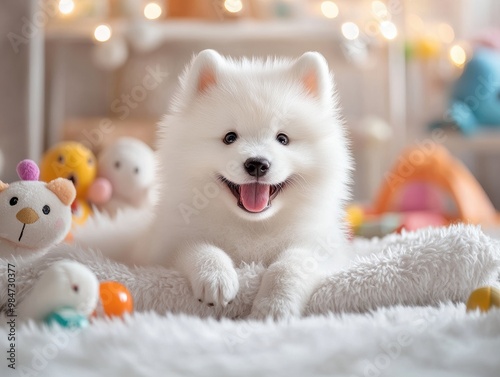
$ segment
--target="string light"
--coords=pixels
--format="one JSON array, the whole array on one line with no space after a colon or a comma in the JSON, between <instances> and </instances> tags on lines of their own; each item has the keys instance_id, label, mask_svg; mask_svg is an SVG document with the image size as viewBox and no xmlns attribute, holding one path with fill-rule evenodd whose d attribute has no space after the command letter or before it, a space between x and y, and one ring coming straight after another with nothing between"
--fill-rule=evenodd
<instances>
[{"instance_id":1,"label":"string light","mask_svg":"<svg viewBox=\"0 0 500 377\"><path fill-rule=\"evenodd\" d=\"M144 9L144 15L147 19L152 20L156 19L160 17L162 13L162 9L161 6L156 3L152 2L146 5Z\"/></svg>"},{"instance_id":2,"label":"string light","mask_svg":"<svg viewBox=\"0 0 500 377\"><path fill-rule=\"evenodd\" d=\"M349 40L355 40L359 35L359 28L355 23L351 22L344 22L346 23L342 24L341 30L344 37Z\"/></svg>"},{"instance_id":3,"label":"string light","mask_svg":"<svg viewBox=\"0 0 500 377\"><path fill-rule=\"evenodd\" d=\"M371 6L372 10L373 13L380 19L384 19L388 17L388 10L386 6L382 1L376 0L374 1L373 1Z\"/></svg>"},{"instance_id":4,"label":"string light","mask_svg":"<svg viewBox=\"0 0 500 377\"><path fill-rule=\"evenodd\" d=\"M97 41L101 42L105 42L109 40L111 38L112 32L111 28L108 25L102 24L98 26L97 26L94 32L94 37Z\"/></svg>"},{"instance_id":5,"label":"string light","mask_svg":"<svg viewBox=\"0 0 500 377\"><path fill-rule=\"evenodd\" d=\"M380 30L384 38L389 39L387 40L392 40L396 38L398 34L398 31L396 26L393 22L389 21L384 21L380 23Z\"/></svg>"},{"instance_id":6,"label":"string light","mask_svg":"<svg viewBox=\"0 0 500 377\"><path fill-rule=\"evenodd\" d=\"M452 43L455 38L455 34L453 29L449 24L445 23L439 23L437 31L438 31L438 35L442 42L447 43Z\"/></svg>"},{"instance_id":7,"label":"string light","mask_svg":"<svg viewBox=\"0 0 500 377\"><path fill-rule=\"evenodd\" d=\"M455 44L450 48L449 55L451 60L453 64L459 67L463 66L467 60L467 54L465 50L461 45Z\"/></svg>"},{"instance_id":8,"label":"string light","mask_svg":"<svg viewBox=\"0 0 500 377\"><path fill-rule=\"evenodd\" d=\"M339 9L337 5L337 4L332 1L323 1L321 4L321 10L324 16L331 19L336 18L339 14Z\"/></svg>"},{"instance_id":9,"label":"string light","mask_svg":"<svg viewBox=\"0 0 500 377\"><path fill-rule=\"evenodd\" d=\"M74 1L72 0L60 0L58 6L60 14L67 15L71 13L72 13L75 7Z\"/></svg>"},{"instance_id":10,"label":"string light","mask_svg":"<svg viewBox=\"0 0 500 377\"><path fill-rule=\"evenodd\" d=\"M243 8L243 4L241 0L225 0L224 5L225 9L229 12L232 13L236 13L240 12Z\"/></svg>"}]
</instances>

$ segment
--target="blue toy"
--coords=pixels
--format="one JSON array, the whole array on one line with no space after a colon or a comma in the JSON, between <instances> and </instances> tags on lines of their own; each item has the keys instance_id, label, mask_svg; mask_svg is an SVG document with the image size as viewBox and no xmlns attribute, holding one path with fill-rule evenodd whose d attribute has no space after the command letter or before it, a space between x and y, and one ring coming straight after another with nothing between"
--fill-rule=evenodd
<instances>
[{"instance_id":1,"label":"blue toy","mask_svg":"<svg viewBox=\"0 0 500 377\"><path fill-rule=\"evenodd\" d=\"M449 112L450 119L464 134L469 135L475 133L479 127L498 127L500 131L500 52L493 49L484 48L480 48L475 51L471 60L467 63L461 76L455 84L452 90Z\"/></svg>"},{"instance_id":2,"label":"blue toy","mask_svg":"<svg viewBox=\"0 0 500 377\"><path fill-rule=\"evenodd\" d=\"M73 308L69 307L66 307L50 313L44 320L45 324L51 325L56 324L64 328L82 328L88 326L89 322L87 317L83 315Z\"/></svg>"}]
</instances>

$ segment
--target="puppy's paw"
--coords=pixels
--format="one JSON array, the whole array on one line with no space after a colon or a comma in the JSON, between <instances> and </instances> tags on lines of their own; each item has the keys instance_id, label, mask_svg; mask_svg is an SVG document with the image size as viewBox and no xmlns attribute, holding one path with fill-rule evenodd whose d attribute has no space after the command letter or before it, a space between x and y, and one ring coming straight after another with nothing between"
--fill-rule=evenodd
<instances>
[{"instance_id":1,"label":"puppy's paw","mask_svg":"<svg viewBox=\"0 0 500 377\"><path fill-rule=\"evenodd\" d=\"M268 298L263 298L261 299L256 299L253 305L251 313L249 319L262 320L270 318L276 321L289 319L295 317L301 317L301 306L289 300L278 299Z\"/></svg>"},{"instance_id":2,"label":"puppy's paw","mask_svg":"<svg viewBox=\"0 0 500 377\"><path fill-rule=\"evenodd\" d=\"M219 264L217 265L209 265L197 274L191 276L191 284L195 297L201 302L210 306L225 306L236 297L239 287L239 281L235 268L224 264Z\"/></svg>"}]
</instances>

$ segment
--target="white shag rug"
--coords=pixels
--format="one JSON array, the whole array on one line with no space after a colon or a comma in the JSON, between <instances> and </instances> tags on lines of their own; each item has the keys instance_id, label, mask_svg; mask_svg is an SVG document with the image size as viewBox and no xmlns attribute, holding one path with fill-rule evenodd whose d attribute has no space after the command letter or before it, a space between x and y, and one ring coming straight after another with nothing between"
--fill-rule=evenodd
<instances>
[{"instance_id":1,"label":"white shag rug","mask_svg":"<svg viewBox=\"0 0 500 377\"><path fill-rule=\"evenodd\" d=\"M123 321L99 320L90 327L75 333L59 329L51 329L32 323L18 323L16 327L16 371L8 370L6 357L2 358L0 376L144 376L328 376L500 376L500 310L493 310L485 314L465 313L464 302L472 290L483 285L496 285L500 269L500 243L482 234L478 227L454 226L449 228L431 229L367 242L359 241L352 246L359 255L347 269L333 274L321 284L311 298L305 318L281 322L253 322L242 319L249 313L263 270L261 266L242 266L239 270L241 292L233 303L224 310L217 310L200 304L192 296L186 280L175 272L156 267L132 268L112 262L97 253L62 246L35 262L16 261L17 300L21 301L43 270L57 259L68 258L79 260L94 270L100 279L122 281L132 292L139 312ZM4 351L9 348L7 318L0 318L0 343ZM0 304L4 305L7 298L6 281L0 283ZM5 276L6 263L1 264L0 275Z\"/></svg>"}]
</instances>

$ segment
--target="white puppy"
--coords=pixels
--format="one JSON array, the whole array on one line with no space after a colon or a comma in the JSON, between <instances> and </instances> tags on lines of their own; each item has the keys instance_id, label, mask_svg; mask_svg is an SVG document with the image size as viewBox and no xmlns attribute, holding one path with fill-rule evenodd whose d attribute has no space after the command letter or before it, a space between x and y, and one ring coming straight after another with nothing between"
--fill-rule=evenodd
<instances>
[{"instance_id":1,"label":"white puppy","mask_svg":"<svg viewBox=\"0 0 500 377\"><path fill-rule=\"evenodd\" d=\"M211 306L226 305L236 296L239 286L234 266L243 263L262 263L268 267L252 309L252 318L272 317L276 319L300 315L317 281L320 265L327 255L341 253L344 240L343 206L348 194L349 173L352 164L335 98L333 83L325 59L318 53L306 53L296 61L280 60L235 60L224 58L214 51L206 49L197 56L181 78L181 85L169 113L160 126L161 138L159 151L160 177L164 182L160 191L160 200L150 238L152 250L162 264L175 268L188 277L195 296L202 302Z\"/></svg>"}]
</instances>

